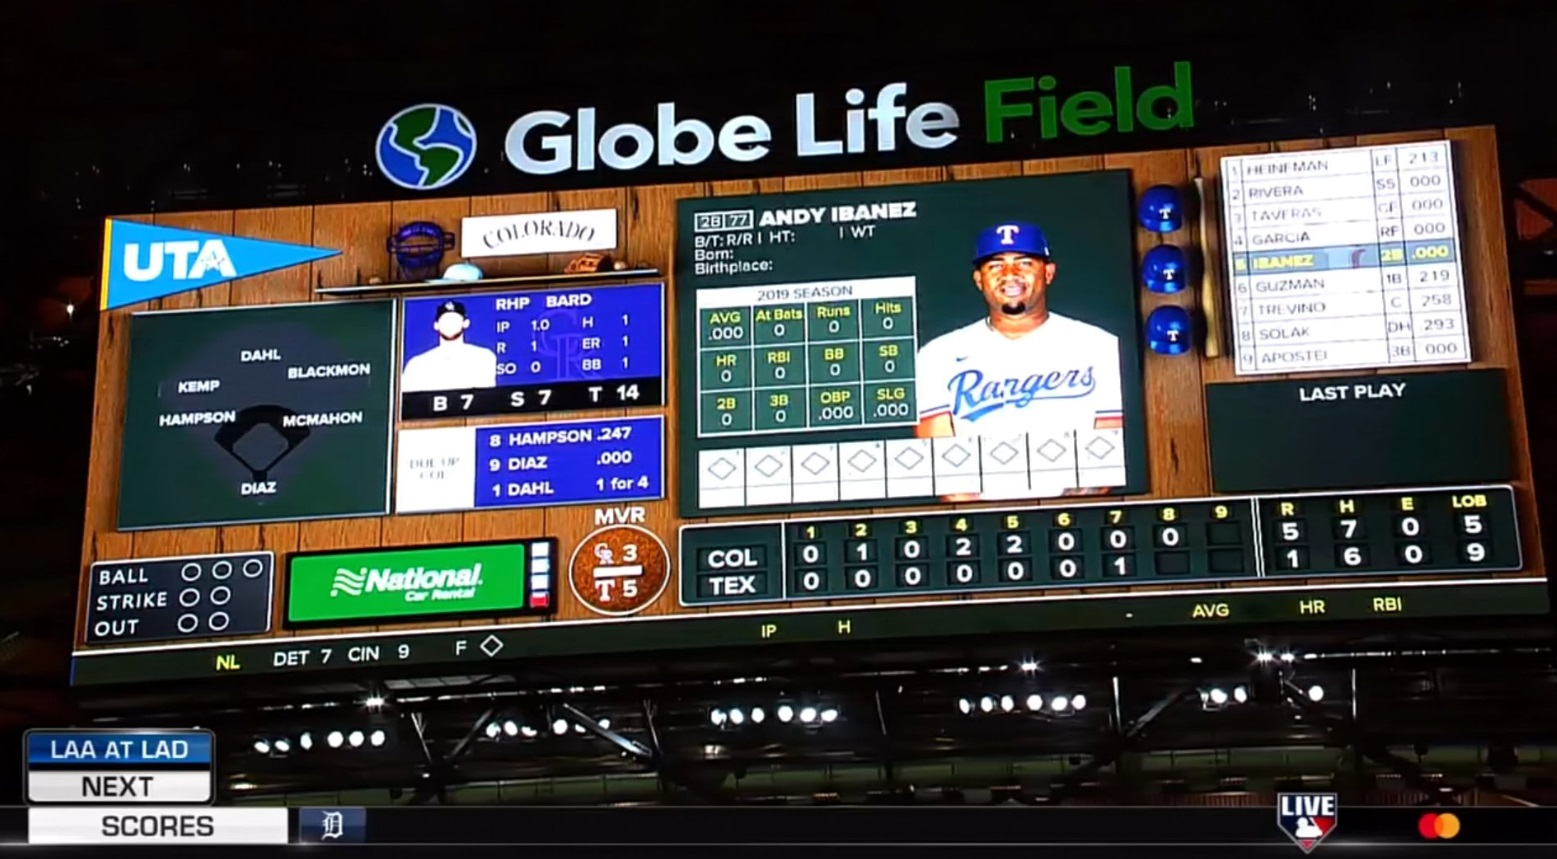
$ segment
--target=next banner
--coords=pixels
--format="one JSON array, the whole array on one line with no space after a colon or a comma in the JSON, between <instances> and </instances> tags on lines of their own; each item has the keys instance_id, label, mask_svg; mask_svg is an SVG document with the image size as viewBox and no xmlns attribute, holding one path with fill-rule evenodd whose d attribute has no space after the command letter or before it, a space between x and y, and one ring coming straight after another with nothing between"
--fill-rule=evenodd
<instances>
[{"instance_id":1,"label":"next banner","mask_svg":"<svg viewBox=\"0 0 1557 859\"><path fill-rule=\"evenodd\" d=\"M26 732L26 795L29 803L48 804L112 803L117 804L205 804L213 801L215 793L214 736L210 731L183 729L111 730L86 729L34 729Z\"/></svg>"}]
</instances>

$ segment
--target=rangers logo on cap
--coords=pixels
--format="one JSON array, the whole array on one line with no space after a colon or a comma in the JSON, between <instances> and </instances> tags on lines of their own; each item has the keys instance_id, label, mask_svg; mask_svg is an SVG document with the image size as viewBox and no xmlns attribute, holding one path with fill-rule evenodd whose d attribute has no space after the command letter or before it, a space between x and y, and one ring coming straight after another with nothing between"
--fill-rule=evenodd
<instances>
[{"instance_id":1,"label":"rangers logo on cap","mask_svg":"<svg viewBox=\"0 0 1557 859\"><path fill-rule=\"evenodd\" d=\"M1041 229L1034 224L1021 222L1009 222L987 228L979 234L973 263L977 266L992 256L1007 253L1016 253L1047 258L1049 254L1049 246Z\"/></svg>"}]
</instances>

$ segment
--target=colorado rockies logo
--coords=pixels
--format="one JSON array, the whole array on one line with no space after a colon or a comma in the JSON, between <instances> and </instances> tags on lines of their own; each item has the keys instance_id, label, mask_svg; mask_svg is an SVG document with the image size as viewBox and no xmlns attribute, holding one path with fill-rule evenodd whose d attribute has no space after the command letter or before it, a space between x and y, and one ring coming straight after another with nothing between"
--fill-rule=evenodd
<instances>
[{"instance_id":1,"label":"colorado rockies logo","mask_svg":"<svg viewBox=\"0 0 1557 859\"><path fill-rule=\"evenodd\" d=\"M1020 377L987 380L981 371L974 369L965 370L953 376L948 386L953 395L952 413L962 420L975 421L988 414L1006 406L1023 408L1038 400L1079 398L1090 394L1097 388L1092 366L1079 370L1057 371Z\"/></svg>"}]
</instances>

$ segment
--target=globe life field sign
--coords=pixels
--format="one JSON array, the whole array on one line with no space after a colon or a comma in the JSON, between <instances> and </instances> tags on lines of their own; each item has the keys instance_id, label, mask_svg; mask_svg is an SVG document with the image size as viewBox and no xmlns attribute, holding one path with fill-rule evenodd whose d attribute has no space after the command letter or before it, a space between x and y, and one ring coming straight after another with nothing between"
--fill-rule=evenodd
<instances>
[{"instance_id":1,"label":"globe life field sign","mask_svg":"<svg viewBox=\"0 0 1557 859\"><path fill-rule=\"evenodd\" d=\"M515 542L432 547L414 547L345 553L299 553L289 558L286 619L288 626L457 615L529 613L532 605L532 543Z\"/></svg>"}]
</instances>

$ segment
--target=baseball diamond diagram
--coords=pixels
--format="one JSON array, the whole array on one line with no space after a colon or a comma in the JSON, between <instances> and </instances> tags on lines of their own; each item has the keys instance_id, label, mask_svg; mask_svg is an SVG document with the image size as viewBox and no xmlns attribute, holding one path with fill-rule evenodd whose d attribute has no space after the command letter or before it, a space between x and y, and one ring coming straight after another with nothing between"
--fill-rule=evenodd
<instances>
[{"instance_id":1,"label":"baseball diamond diagram","mask_svg":"<svg viewBox=\"0 0 1557 859\"><path fill-rule=\"evenodd\" d=\"M679 207L677 275L680 362L695 378L680 386L682 515L808 507L887 506L949 500L988 500L1141 493L1147 488L1128 174L1120 170L1080 174L686 201Z\"/></svg>"}]
</instances>

